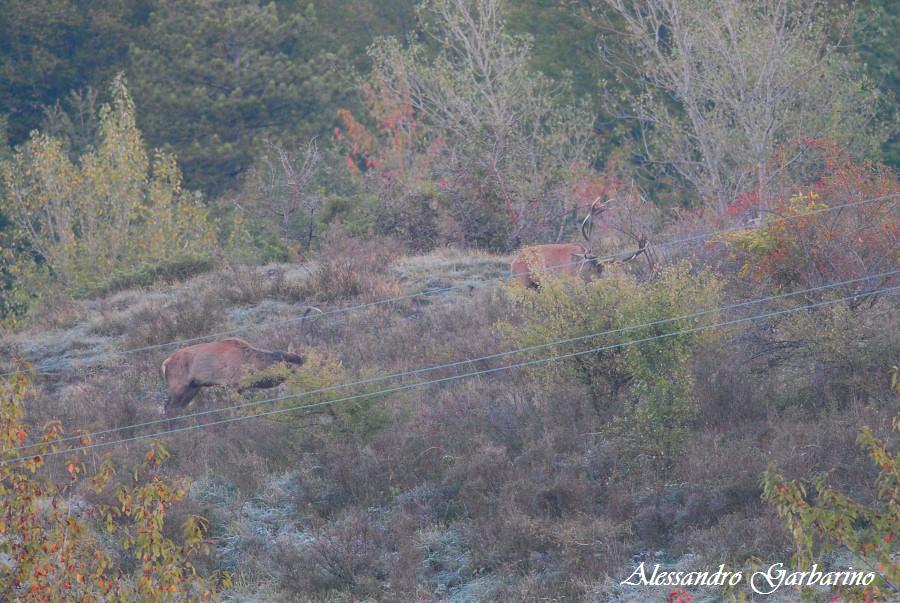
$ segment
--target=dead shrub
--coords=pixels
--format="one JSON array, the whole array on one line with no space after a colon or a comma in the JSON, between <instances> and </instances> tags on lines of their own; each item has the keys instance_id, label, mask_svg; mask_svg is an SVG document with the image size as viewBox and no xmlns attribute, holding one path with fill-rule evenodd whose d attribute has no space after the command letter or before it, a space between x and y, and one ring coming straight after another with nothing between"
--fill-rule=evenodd
<instances>
[{"instance_id":1,"label":"dead shrub","mask_svg":"<svg viewBox=\"0 0 900 603\"><path fill-rule=\"evenodd\" d=\"M78 378L62 377L66 380L61 383L56 380L56 376L47 377L30 412L31 419L40 424L52 419L59 419L70 434L81 430L90 431L121 425L128 425L158 418L163 401L158 364L154 361L132 357L128 363L121 363L113 368L84 369L78 372ZM136 435L137 430L129 429L113 434L115 438Z\"/></svg>"},{"instance_id":2,"label":"dead shrub","mask_svg":"<svg viewBox=\"0 0 900 603\"><path fill-rule=\"evenodd\" d=\"M571 576L566 575L558 571L548 571L534 570L517 580L506 581L491 593L491 600L501 603L538 602L592 601L590 595L597 593L590 591L590 583L584 580L573 580Z\"/></svg>"},{"instance_id":3,"label":"dead shrub","mask_svg":"<svg viewBox=\"0 0 900 603\"><path fill-rule=\"evenodd\" d=\"M727 514L711 525L695 527L685 530L674 544L681 549L699 553L710 566L725 562L737 561L739 563L754 557L765 559L780 559L790 552L791 546L789 535L773 510L765 508L761 501L757 499L756 504L744 510Z\"/></svg>"},{"instance_id":4,"label":"dead shrub","mask_svg":"<svg viewBox=\"0 0 900 603\"><path fill-rule=\"evenodd\" d=\"M505 502L498 502L494 513L470 518L462 532L471 550L473 566L513 573L545 572L551 574L559 572L571 578L576 575L595 576L615 570L627 555L630 545L629 531L626 525L593 514L573 513L563 518L533 518L516 506Z\"/></svg>"},{"instance_id":5,"label":"dead shrub","mask_svg":"<svg viewBox=\"0 0 900 603\"><path fill-rule=\"evenodd\" d=\"M128 317L132 326L128 332L126 345L132 347L165 343L181 339L206 336L220 326L226 302L212 291L205 291L199 293L183 295L168 303L161 306L150 304L144 305Z\"/></svg>"},{"instance_id":6,"label":"dead shrub","mask_svg":"<svg viewBox=\"0 0 900 603\"><path fill-rule=\"evenodd\" d=\"M267 299L279 299L289 301L303 301L303 285L297 282L295 278L289 277L287 268L282 265L257 266L234 262L226 262L214 275L210 285L222 299L230 305L255 305Z\"/></svg>"},{"instance_id":7,"label":"dead shrub","mask_svg":"<svg viewBox=\"0 0 900 603\"><path fill-rule=\"evenodd\" d=\"M721 486L699 484L670 484L654 493L640 497L636 502L633 523L634 532L647 544L670 543L681 532L691 528L703 527L715 524L720 518L728 514L753 505L759 500L759 490L755 484L732 484Z\"/></svg>"},{"instance_id":8,"label":"dead shrub","mask_svg":"<svg viewBox=\"0 0 900 603\"><path fill-rule=\"evenodd\" d=\"M453 484L441 486L421 484L396 496L396 503L409 517L415 519L420 525L426 525L435 522L444 522L452 517L458 509L455 499L459 491L459 484Z\"/></svg>"},{"instance_id":9,"label":"dead shrub","mask_svg":"<svg viewBox=\"0 0 900 603\"><path fill-rule=\"evenodd\" d=\"M284 272L275 270L269 273L244 264L229 263L216 273L216 287L221 298L231 305L246 304L255 304L268 297L284 282Z\"/></svg>"},{"instance_id":10,"label":"dead shrub","mask_svg":"<svg viewBox=\"0 0 900 603\"><path fill-rule=\"evenodd\" d=\"M856 436L863 426L868 426L880 437L891 437L891 420L896 414L895 410L861 405L850 409L845 413L792 409L784 414L772 425L767 446L769 453L768 459L789 479L798 479L824 472L829 472L829 482L842 490L863 493L868 491L866 485L875 479L877 472L866 455L856 444Z\"/></svg>"},{"instance_id":11,"label":"dead shrub","mask_svg":"<svg viewBox=\"0 0 900 603\"><path fill-rule=\"evenodd\" d=\"M34 325L40 325L42 329L63 329L71 327L83 320L87 315L84 307L67 294L53 290L47 296L42 298L36 306L29 312L28 321Z\"/></svg>"},{"instance_id":12,"label":"dead shrub","mask_svg":"<svg viewBox=\"0 0 900 603\"><path fill-rule=\"evenodd\" d=\"M281 584L288 592L296 594L314 591L351 591L359 597L378 593L391 576L391 569L398 559L396 539L381 520L360 509L353 509L338 520L320 525L312 534L308 543L298 545L281 543L275 557L281 571Z\"/></svg>"},{"instance_id":13,"label":"dead shrub","mask_svg":"<svg viewBox=\"0 0 900 603\"><path fill-rule=\"evenodd\" d=\"M391 266L401 255L398 243L390 239L378 238L364 241L349 236L341 226L337 225L329 231L319 254L318 265L306 285L310 295L320 302L332 302L343 299L358 299L369 301L397 295L400 291L399 285L391 275Z\"/></svg>"},{"instance_id":14,"label":"dead shrub","mask_svg":"<svg viewBox=\"0 0 900 603\"><path fill-rule=\"evenodd\" d=\"M264 440L285 442L283 434L264 434L258 429L247 429L242 436L235 435L226 439L210 441L206 439L205 444L196 456L207 460L206 471L197 471L198 476L210 473L225 480L234 486L243 497L250 497L262 488L272 469L272 465L264 451L257 450L252 439L254 431L257 438L265 435ZM189 463L190 455L185 455L183 463ZM250 445L243 443L245 439Z\"/></svg>"},{"instance_id":15,"label":"dead shrub","mask_svg":"<svg viewBox=\"0 0 900 603\"><path fill-rule=\"evenodd\" d=\"M752 351L740 346L714 344L697 353L694 359L694 370L696 389L700 403L699 420L706 424L728 431L734 429L745 430L747 424L765 420L767 411L767 395L772 388L772 382L768 380L762 381L752 378L755 369L764 370L766 359L754 361Z\"/></svg>"}]
</instances>

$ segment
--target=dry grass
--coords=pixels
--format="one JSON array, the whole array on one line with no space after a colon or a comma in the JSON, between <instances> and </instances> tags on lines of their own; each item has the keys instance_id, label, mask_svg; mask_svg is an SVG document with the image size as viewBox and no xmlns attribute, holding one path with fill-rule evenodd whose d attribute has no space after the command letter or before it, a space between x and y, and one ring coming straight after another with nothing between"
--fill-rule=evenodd
<instances>
[{"instance_id":1,"label":"dry grass","mask_svg":"<svg viewBox=\"0 0 900 603\"><path fill-rule=\"evenodd\" d=\"M852 441L863 424L884 436L892 413L882 400L884 362L892 347L884 341L885 313L874 318L854 317L873 348L847 347L816 339L814 359L852 367L855 381L869 380L869 396L814 403L820 392L842 395L827 373L810 373L805 355L761 354L758 331L743 329L698 352L692 369L700 407L680 456L666 475L632 455L596 408L591 389L579 381L543 383L514 371L396 394L369 407L389 417L373 431L341 432L313 420L309 425L258 419L177 434L164 439L174 455L168 471L198 480L189 502L175 516L197 511L210 519L218 556L204 563L240 570L234 600L282 600L322 601L444 599L513 601L546 598L591 599L630 564L632 556L662 549L673 557L690 554L708 565L744 562L751 554L772 558L786 554L788 542L775 517L759 500L758 479L767 462L774 461L789 478L837 467L833 483L855 492L865 491L872 469ZM66 425L99 429L157 418L164 392L158 365L171 350L160 349L111 360L110 348L151 344L300 315L305 303L327 301L326 309L420 288L463 284L454 294L400 302L373 309L248 331L245 336L255 345L282 350L291 342L315 348L340 359L349 380L488 354L506 347L495 325L502 319L515 319L518 302L496 286L467 290L466 284L506 274L506 258L442 249L420 257L401 257L388 242L351 243L334 235L332 255L307 266L224 267L186 282L181 289L137 290L82 304L67 334L33 329L34 345L48 357L72 353L79 338L95 337L102 367L46 377L30 407L34 423L60 417ZM190 408L215 410L244 400L225 388L207 388ZM144 449L141 444L115 448L114 461L123 480ZM846 336L845 324L832 317L831 339ZM181 423L188 425L230 415L226 412ZM460 367L466 371L498 364L481 362ZM450 369L427 374L429 378L451 375ZM809 333L795 320L793 333Z\"/></svg>"},{"instance_id":2,"label":"dry grass","mask_svg":"<svg viewBox=\"0 0 900 603\"><path fill-rule=\"evenodd\" d=\"M324 241L317 264L305 285L306 294L322 303L330 303L340 300L357 300L368 302L397 295L400 291L398 283L391 277L391 266L403 254L399 243L388 239L376 239L364 241L350 237L341 227L335 227L329 232Z\"/></svg>"}]
</instances>

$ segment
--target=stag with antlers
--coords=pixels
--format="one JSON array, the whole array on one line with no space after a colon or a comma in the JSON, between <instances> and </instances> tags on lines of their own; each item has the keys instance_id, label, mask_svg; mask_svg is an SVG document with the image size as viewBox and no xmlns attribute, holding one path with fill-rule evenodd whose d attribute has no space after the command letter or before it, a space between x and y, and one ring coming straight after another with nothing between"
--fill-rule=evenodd
<instances>
[{"instance_id":1,"label":"stag with antlers","mask_svg":"<svg viewBox=\"0 0 900 603\"><path fill-rule=\"evenodd\" d=\"M609 209L612 199L602 202L598 197L591 205L588 213L581 224L581 232L586 244L551 244L530 246L522 249L511 262L511 275L518 282L528 288L539 288L542 276L547 274L574 276L579 276L587 282L602 275L605 265L628 263L647 251L647 238L643 234L637 235L631 234L638 244L638 249L627 258L602 260L593 253L590 240L595 218ZM619 230L625 234L630 234L624 229Z\"/></svg>"}]
</instances>

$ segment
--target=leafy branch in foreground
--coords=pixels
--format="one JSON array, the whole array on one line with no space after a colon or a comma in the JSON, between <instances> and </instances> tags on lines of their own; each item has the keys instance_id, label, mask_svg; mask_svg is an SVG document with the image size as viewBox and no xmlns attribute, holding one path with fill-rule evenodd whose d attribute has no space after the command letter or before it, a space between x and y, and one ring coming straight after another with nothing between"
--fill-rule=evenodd
<instances>
[{"instance_id":1,"label":"leafy branch in foreground","mask_svg":"<svg viewBox=\"0 0 900 603\"><path fill-rule=\"evenodd\" d=\"M866 570L876 573L876 580L868 587L835 586L834 590L846 601L865 601L892 600L900 594L900 562L898 558L897 538L900 533L900 452L889 453L884 442L875 437L868 428L864 428L856 440L880 470L874 484L876 491L871 504L854 501L849 495L827 484L827 474L819 475L809 481L786 480L770 466L762 477L763 499L775 507L780 517L784 519L791 534L796 548L795 561L799 569L805 569L828 553L843 549L865 564ZM893 418L893 432L900 432L900 416Z\"/></svg>"},{"instance_id":2,"label":"leafy branch in foreground","mask_svg":"<svg viewBox=\"0 0 900 603\"><path fill-rule=\"evenodd\" d=\"M0 552L5 557L0 567L0 599L5 600L58 602L65 601L204 601L213 599L218 591L231 585L228 574L215 574L208 578L200 577L191 560L206 551L205 519L191 516L185 523L182 545L163 535L167 512L185 496L185 484L163 478L160 469L168 454L162 446L153 446L134 470L134 485L119 485L116 495L117 505L91 505L75 490L86 465L73 459L64 463L68 483L62 486L42 475L52 443L63 434L59 422L50 422L41 434L36 434L38 445L30 451L37 456L23 462L9 462L22 453L19 448L29 440L29 430L24 421L24 402L29 394L29 379L22 373L0 384L0 456L5 461L0 466ZM112 463L106 459L85 485L98 496L110 486L115 475ZM139 561L137 565L113 555L103 534L104 530L129 554Z\"/></svg>"}]
</instances>

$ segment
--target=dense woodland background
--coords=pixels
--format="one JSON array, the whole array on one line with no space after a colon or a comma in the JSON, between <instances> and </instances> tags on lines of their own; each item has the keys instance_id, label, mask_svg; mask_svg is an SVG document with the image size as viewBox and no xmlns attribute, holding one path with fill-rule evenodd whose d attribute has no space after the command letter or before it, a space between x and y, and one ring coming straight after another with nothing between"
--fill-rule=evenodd
<instances>
[{"instance_id":1,"label":"dense woodland background","mask_svg":"<svg viewBox=\"0 0 900 603\"><path fill-rule=\"evenodd\" d=\"M617 584L643 559L677 569L750 568L775 562L871 568L879 577L871 588L833 588L803 593L812 600L896 600L900 593L897 539L900 522L898 287L900 134L897 3L775 0L464 0L315 2L228 0L0 0L0 370L7 371L0 386L0 598L28 600L594 601L689 600L669 589L626 589ZM278 388L240 395L230 387L205 390L187 411L212 411L175 422L192 430L105 448L111 440L153 434L165 394L158 367L178 342L230 331L265 349L301 345L308 361L296 374L272 369ZM651 244L633 263L610 264L601 280L549 279L537 292L504 282L513 253L530 243L583 242L599 256L625 257L644 239ZM568 359L391 393L376 393L411 378L337 388L343 384L528 347L529 351L427 372L429 380L599 347ZM253 412L351 395L351 401L254 420ZM697 589L693 600L746 600L749 590ZM608 202L585 242L578 227L596 199ZM317 320L295 321L311 303L327 312ZM341 391L268 401L333 386ZM223 416L237 421L193 429Z\"/></svg>"}]
</instances>

